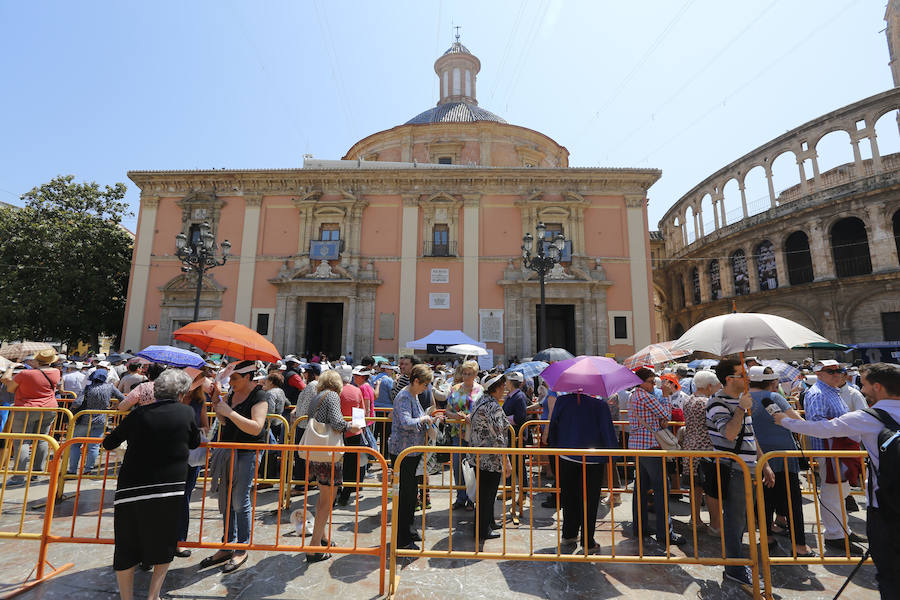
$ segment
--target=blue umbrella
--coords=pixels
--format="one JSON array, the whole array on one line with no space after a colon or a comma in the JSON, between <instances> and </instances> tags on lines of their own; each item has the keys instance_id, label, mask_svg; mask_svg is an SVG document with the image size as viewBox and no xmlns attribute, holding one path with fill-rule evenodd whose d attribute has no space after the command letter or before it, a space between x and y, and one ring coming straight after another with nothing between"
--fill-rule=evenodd
<instances>
[{"instance_id":1,"label":"blue umbrella","mask_svg":"<svg viewBox=\"0 0 900 600\"><path fill-rule=\"evenodd\" d=\"M718 359L698 359L692 361L688 363L688 367L694 369L706 369L713 366L717 365L719 361Z\"/></svg>"},{"instance_id":2,"label":"blue umbrella","mask_svg":"<svg viewBox=\"0 0 900 600\"><path fill-rule=\"evenodd\" d=\"M161 345L151 345L136 353L136 356L144 358L153 362L159 363L178 368L189 367L202 368L205 364L205 360L199 355L188 350L171 346Z\"/></svg>"},{"instance_id":3,"label":"blue umbrella","mask_svg":"<svg viewBox=\"0 0 900 600\"><path fill-rule=\"evenodd\" d=\"M535 361L556 362L573 358L575 356L563 348L550 347L543 350L534 355L533 360Z\"/></svg>"},{"instance_id":4,"label":"blue umbrella","mask_svg":"<svg viewBox=\"0 0 900 600\"><path fill-rule=\"evenodd\" d=\"M526 379L540 375L543 370L549 366L547 362L541 361L530 361L528 362L520 363L506 370L505 373L516 372L521 372Z\"/></svg>"}]
</instances>

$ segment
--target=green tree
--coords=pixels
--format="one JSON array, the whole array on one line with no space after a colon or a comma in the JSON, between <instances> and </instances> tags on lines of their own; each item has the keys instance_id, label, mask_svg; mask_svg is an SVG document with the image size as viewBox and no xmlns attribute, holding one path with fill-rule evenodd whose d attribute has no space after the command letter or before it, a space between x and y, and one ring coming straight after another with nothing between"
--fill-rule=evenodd
<instances>
[{"instance_id":1,"label":"green tree","mask_svg":"<svg viewBox=\"0 0 900 600\"><path fill-rule=\"evenodd\" d=\"M122 219L129 214L127 203L123 201L126 188L121 182L101 189L97 183L75 183L73 175L59 176L23 195L25 208L0 207L0 339L58 340L72 344L81 339L96 346L99 334L119 335L123 320L133 242L131 235L121 226Z\"/></svg>"}]
</instances>

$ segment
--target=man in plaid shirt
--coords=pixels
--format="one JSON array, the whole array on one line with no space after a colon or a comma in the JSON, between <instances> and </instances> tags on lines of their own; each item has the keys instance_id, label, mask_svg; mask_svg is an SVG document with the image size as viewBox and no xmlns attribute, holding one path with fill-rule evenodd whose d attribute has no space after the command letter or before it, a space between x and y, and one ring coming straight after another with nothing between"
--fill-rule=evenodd
<instances>
[{"instance_id":1,"label":"man in plaid shirt","mask_svg":"<svg viewBox=\"0 0 900 600\"><path fill-rule=\"evenodd\" d=\"M670 530L666 515L667 494L664 485L663 459L658 457L639 459L639 479L635 483L635 492L633 496L633 537L649 537L647 522L647 490L652 487L656 518L656 542L664 547L668 543L679 545L686 543L684 536ZM653 432L661 428L661 423L667 422L671 415L671 408L665 399L661 400L654 395L654 388L656 375L651 368L642 367L634 372L642 380L641 384L634 388L629 404L629 421L631 430L628 447L637 450L660 449Z\"/></svg>"}]
</instances>

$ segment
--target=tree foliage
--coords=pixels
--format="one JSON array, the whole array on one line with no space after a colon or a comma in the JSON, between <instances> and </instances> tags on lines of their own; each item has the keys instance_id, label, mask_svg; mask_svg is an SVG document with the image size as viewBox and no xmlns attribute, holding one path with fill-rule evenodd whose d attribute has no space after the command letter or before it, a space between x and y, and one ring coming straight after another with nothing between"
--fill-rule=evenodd
<instances>
[{"instance_id":1,"label":"tree foliage","mask_svg":"<svg viewBox=\"0 0 900 600\"><path fill-rule=\"evenodd\" d=\"M119 224L128 213L128 205L123 200L127 188L121 182L103 189L96 183L75 183L73 175L59 176L21 196L26 204L24 208L0 207L0 339L56 340L75 344L79 339L96 345L98 334L118 335L123 321L133 242L132 237Z\"/></svg>"}]
</instances>

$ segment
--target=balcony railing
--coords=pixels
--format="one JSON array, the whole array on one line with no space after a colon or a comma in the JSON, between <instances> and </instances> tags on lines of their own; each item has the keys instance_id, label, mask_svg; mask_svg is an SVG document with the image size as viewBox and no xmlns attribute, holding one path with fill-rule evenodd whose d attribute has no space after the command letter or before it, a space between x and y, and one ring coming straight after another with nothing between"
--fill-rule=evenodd
<instances>
[{"instance_id":1,"label":"balcony railing","mask_svg":"<svg viewBox=\"0 0 900 600\"><path fill-rule=\"evenodd\" d=\"M423 256L428 257L457 257L457 246L455 241L449 241L445 243L436 243L433 241L424 241L424 247Z\"/></svg>"},{"instance_id":2,"label":"balcony railing","mask_svg":"<svg viewBox=\"0 0 900 600\"><path fill-rule=\"evenodd\" d=\"M872 266L870 256L866 254L837 259L834 261L836 274L839 278L870 274L872 273Z\"/></svg>"}]
</instances>

